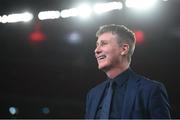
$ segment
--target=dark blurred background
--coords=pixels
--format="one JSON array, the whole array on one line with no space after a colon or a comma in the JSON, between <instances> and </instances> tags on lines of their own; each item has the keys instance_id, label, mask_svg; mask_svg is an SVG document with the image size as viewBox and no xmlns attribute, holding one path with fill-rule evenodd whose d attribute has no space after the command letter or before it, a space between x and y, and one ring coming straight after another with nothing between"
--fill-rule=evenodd
<instances>
[{"instance_id":1,"label":"dark blurred background","mask_svg":"<svg viewBox=\"0 0 180 120\"><path fill-rule=\"evenodd\" d=\"M66 18L62 18L51 20L46 20L42 21L38 20L37 15L40 11L49 10L60 10L70 8L78 3L87 1L93 3L99 1L103 2L108 0L56 0L1 0L0 9L0 15L9 14L15 12L22 12L26 10L33 13L34 19L27 23L8 23L4 24L0 23L0 118L83 118L85 109L84 110L85 104L86 94L90 88L103 81L106 77L104 73L98 70L94 55L94 51L96 39L95 34L99 26L106 24L122 24L136 32L140 40L137 43L136 49L132 59L131 67L138 73L150 78L161 82L165 84L169 97L172 108L172 118L180 118L180 95L178 94L180 85L180 11L180 0L170 0L166 1L160 0L154 9L147 11L143 11L139 12L125 8L119 11L113 11L105 13L101 15L93 15L87 19L81 19L77 17ZM43 36L43 40L33 40L32 35L38 31L40 31L41 36Z\"/></svg>"}]
</instances>

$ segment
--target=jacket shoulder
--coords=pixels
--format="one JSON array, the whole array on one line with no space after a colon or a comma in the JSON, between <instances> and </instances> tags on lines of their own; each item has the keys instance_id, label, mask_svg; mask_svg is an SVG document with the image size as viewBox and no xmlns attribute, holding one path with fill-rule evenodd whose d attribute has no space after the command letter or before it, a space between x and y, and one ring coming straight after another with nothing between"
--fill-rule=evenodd
<instances>
[{"instance_id":1,"label":"jacket shoulder","mask_svg":"<svg viewBox=\"0 0 180 120\"><path fill-rule=\"evenodd\" d=\"M160 82L156 80L152 80L141 75L137 75L138 79L138 82L139 84L144 86L145 87L154 87L152 86L157 87L160 86L158 87L163 86L163 83Z\"/></svg>"},{"instance_id":2,"label":"jacket shoulder","mask_svg":"<svg viewBox=\"0 0 180 120\"><path fill-rule=\"evenodd\" d=\"M146 95L151 94L155 92L162 92L166 94L167 94L166 88L165 88L164 84L158 81L154 80L152 80L143 76L139 75L138 76L137 85L138 91L143 94L145 95L143 96L148 96Z\"/></svg>"},{"instance_id":3,"label":"jacket shoulder","mask_svg":"<svg viewBox=\"0 0 180 120\"><path fill-rule=\"evenodd\" d=\"M97 92L98 91L102 90L102 88L106 85L107 81L106 79L105 81L104 81L101 83L95 86L89 90L88 94L92 94Z\"/></svg>"}]
</instances>

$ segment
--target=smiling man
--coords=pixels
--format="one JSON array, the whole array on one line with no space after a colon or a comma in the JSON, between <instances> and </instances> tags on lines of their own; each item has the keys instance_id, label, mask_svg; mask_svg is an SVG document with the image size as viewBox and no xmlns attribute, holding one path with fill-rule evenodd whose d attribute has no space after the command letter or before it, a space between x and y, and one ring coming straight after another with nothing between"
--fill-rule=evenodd
<instances>
[{"instance_id":1,"label":"smiling man","mask_svg":"<svg viewBox=\"0 0 180 120\"><path fill-rule=\"evenodd\" d=\"M170 118L170 107L166 90L163 84L156 81L150 80L142 76L138 75L130 68L131 58L133 54L135 47L135 38L134 33L123 25L118 25L112 24L110 25L105 25L100 27L96 34L97 38L98 38L96 43L95 56L97 60L98 64L98 68L106 73L108 79L103 82L95 87L91 89L87 95L86 104L86 109L85 118L90 119L130 119L134 118L138 119L149 118L154 118L158 119L163 118L167 119Z\"/></svg>"}]
</instances>

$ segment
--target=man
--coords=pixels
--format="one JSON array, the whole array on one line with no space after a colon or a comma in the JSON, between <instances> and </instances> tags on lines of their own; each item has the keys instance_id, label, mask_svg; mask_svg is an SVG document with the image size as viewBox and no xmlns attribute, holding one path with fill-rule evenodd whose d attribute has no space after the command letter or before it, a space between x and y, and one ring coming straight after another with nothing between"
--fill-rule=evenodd
<instances>
[{"instance_id":1,"label":"man","mask_svg":"<svg viewBox=\"0 0 180 120\"><path fill-rule=\"evenodd\" d=\"M133 54L135 47L135 38L134 33L123 25L116 25L112 24L110 25L105 25L101 27L96 33L97 39L95 52L95 56L97 60L99 69L105 72L108 78L102 83L91 89L87 96L86 105L86 109L85 118L90 119L114 119L112 118L121 119L130 119L134 118L138 119L149 118L153 119L154 118L158 119L163 118L167 119L170 118L170 106L168 102L168 99L165 87L160 83L146 78L142 76L136 74L130 67L131 57Z\"/></svg>"}]
</instances>

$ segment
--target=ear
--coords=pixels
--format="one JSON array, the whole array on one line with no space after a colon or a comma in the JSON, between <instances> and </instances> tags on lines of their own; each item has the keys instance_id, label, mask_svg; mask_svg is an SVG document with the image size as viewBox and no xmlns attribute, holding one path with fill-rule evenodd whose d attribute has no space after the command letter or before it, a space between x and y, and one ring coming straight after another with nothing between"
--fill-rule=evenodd
<instances>
[{"instance_id":1,"label":"ear","mask_svg":"<svg viewBox=\"0 0 180 120\"><path fill-rule=\"evenodd\" d=\"M125 44L122 44L121 49L122 47L121 55L127 55L129 51L129 45L127 43L123 43Z\"/></svg>"}]
</instances>

